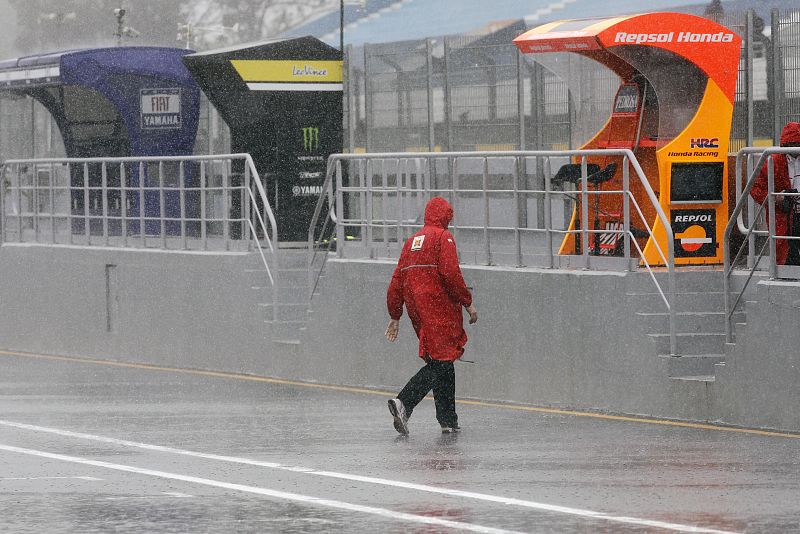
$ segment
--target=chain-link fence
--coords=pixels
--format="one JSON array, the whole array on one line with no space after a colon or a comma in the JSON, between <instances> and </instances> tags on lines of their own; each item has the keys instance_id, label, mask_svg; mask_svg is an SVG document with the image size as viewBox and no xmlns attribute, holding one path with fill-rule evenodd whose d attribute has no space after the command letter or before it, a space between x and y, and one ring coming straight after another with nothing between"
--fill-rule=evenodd
<instances>
[{"instance_id":1,"label":"chain-link fence","mask_svg":"<svg viewBox=\"0 0 800 534\"><path fill-rule=\"evenodd\" d=\"M347 83L345 89L345 150L350 152L568 149L579 147L601 128L610 115L610 105L620 80L600 64L576 54L520 55L511 40L526 29L521 22L487 36L459 36L347 48ZM787 120L800 120L800 11L773 10L767 23L752 11L727 13L719 22L743 37L731 136L731 153L743 146L773 144Z\"/></svg>"},{"instance_id":2,"label":"chain-link fence","mask_svg":"<svg viewBox=\"0 0 800 534\"><path fill-rule=\"evenodd\" d=\"M345 152L523 149L528 150L568 149L579 147L600 129L610 114L610 105L620 80L600 64L576 54L520 55L511 40L526 29L522 21L487 36L458 36L347 48L344 101ZM729 12L719 21L743 37L730 144L731 154L743 146L774 144L785 122L800 120L800 10L775 10L766 21L751 12ZM47 110L31 98L4 92L0 97L0 160L16 157L59 157L64 151L57 126ZM202 103L195 154L230 152L230 138L227 127L207 100Z\"/></svg>"},{"instance_id":3,"label":"chain-link fence","mask_svg":"<svg viewBox=\"0 0 800 534\"><path fill-rule=\"evenodd\" d=\"M800 11L782 11L774 10L772 22L774 41L778 45L775 51L778 61L775 69L776 77L776 96L780 99L776 103L776 112L783 119L777 122L781 124L787 121L800 121Z\"/></svg>"}]
</instances>

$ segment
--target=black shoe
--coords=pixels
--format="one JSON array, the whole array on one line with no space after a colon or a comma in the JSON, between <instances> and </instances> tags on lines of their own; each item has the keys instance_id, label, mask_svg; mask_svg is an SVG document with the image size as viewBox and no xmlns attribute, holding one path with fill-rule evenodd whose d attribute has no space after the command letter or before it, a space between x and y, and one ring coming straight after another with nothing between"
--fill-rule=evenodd
<instances>
[{"instance_id":1,"label":"black shoe","mask_svg":"<svg viewBox=\"0 0 800 534\"><path fill-rule=\"evenodd\" d=\"M408 418L403 404L398 398L388 400L389 411L394 418L394 427L399 434L405 435L409 434L407 424Z\"/></svg>"}]
</instances>

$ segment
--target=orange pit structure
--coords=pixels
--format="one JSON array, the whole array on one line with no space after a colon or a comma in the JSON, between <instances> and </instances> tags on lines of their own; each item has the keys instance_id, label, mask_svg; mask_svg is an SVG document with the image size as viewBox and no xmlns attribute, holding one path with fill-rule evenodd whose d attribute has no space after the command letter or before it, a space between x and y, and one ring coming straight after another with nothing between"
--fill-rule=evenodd
<instances>
[{"instance_id":1,"label":"orange pit structure","mask_svg":"<svg viewBox=\"0 0 800 534\"><path fill-rule=\"evenodd\" d=\"M622 80L613 102L611 116L601 130L583 145L581 149L627 148L633 151L671 223L675 238L676 264L714 264L722 262L721 240L728 217L728 151L741 44L741 38L729 29L708 19L681 13L650 13L613 18L557 21L534 28L513 41L524 54L563 52L580 54L599 62L613 71ZM599 229L621 229L622 195L589 195L589 222L599 221ZM630 188L663 251L667 250L665 232L641 185L632 176ZM607 190L622 190L621 156L599 156L587 160L603 169L613 162L617 165L612 178L595 186ZM614 234L590 234L588 246L597 254L614 255ZM635 235L649 264L664 264L652 241L644 231ZM579 253L581 245L579 234L567 234L561 246L560 254ZM580 211L576 205L570 224L570 230L576 230L580 221ZM632 214L631 225L636 226L636 219Z\"/></svg>"}]
</instances>

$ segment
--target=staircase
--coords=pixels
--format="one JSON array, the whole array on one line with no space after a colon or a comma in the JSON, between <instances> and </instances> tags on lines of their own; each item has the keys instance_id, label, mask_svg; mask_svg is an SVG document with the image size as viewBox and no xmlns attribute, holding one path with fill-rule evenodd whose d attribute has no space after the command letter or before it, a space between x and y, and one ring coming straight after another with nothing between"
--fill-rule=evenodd
<instances>
[{"instance_id":1,"label":"staircase","mask_svg":"<svg viewBox=\"0 0 800 534\"><path fill-rule=\"evenodd\" d=\"M279 252L279 266L274 274L275 286L269 283L262 263L258 257L259 268L247 269L251 282L251 288L257 295L259 314L271 329L273 343L284 345L299 345L302 331L303 333L309 315L307 253L306 249L297 249L281 248Z\"/></svg>"},{"instance_id":2,"label":"staircase","mask_svg":"<svg viewBox=\"0 0 800 534\"><path fill-rule=\"evenodd\" d=\"M660 358L666 359L669 377L678 380L714 382L716 367L725 365L725 358L730 349L726 347L723 284L722 272L718 269L678 268L676 275L676 356L670 356L669 314L649 275L644 272L630 273L627 296L644 331L652 341ZM734 323L744 324L747 319L741 306L733 316ZM658 272L655 276L666 293L667 286L667 272ZM743 300L755 291L755 282L750 283ZM743 279L735 285L736 295L741 290Z\"/></svg>"}]
</instances>

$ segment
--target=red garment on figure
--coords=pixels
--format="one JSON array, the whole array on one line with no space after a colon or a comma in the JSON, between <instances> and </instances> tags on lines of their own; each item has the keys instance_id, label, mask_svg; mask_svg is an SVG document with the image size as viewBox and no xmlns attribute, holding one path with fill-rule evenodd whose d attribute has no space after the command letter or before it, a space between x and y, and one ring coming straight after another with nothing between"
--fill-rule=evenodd
<instances>
[{"instance_id":1,"label":"red garment on figure","mask_svg":"<svg viewBox=\"0 0 800 534\"><path fill-rule=\"evenodd\" d=\"M774 163L774 191L779 192L792 188L791 179L788 173L788 164L785 154L774 154L770 156ZM755 201L761 204L768 195L768 162L765 162L751 190L751 195ZM791 213L783 210L783 206L776 203L775 226L776 235L793 236ZM780 140L782 146L788 143L800 143L800 122L789 122L783 128ZM789 242L784 239L776 239L776 262L781 265L785 264L788 256ZM765 206L768 218L768 207Z\"/></svg>"},{"instance_id":2,"label":"red garment on figure","mask_svg":"<svg viewBox=\"0 0 800 534\"><path fill-rule=\"evenodd\" d=\"M402 316L404 303L419 340L419 354L421 358L426 354L435 360L450 361L458 359L463 354L467 336L463 328L461 307L471 306L472 296L464 282L459 265L455 241L447 228L453 216L452 206L444 199L437 196L429 201L425 210L424 227L405 243L387 293L387 306L391 318L397 320Z\"/></svg>"}]
</instances>

